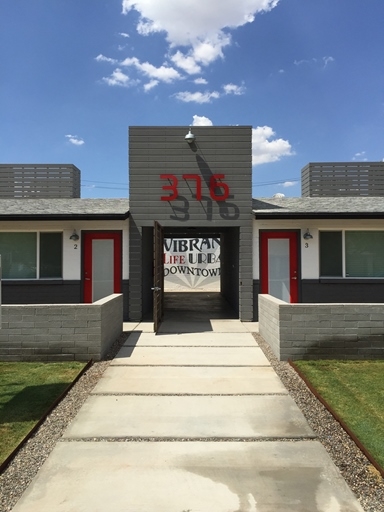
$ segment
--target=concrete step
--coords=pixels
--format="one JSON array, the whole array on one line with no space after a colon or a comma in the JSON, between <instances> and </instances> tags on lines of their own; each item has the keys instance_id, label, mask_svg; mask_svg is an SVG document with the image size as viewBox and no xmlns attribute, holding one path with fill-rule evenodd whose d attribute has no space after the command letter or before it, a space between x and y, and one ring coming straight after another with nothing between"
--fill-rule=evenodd
<instances>
[{"instance_id":1,"label":"concrete step","mask_svg":"<svg viewBox=\"0 0 384 512\"><path fill-rule=\"evenodd\" d=\"M63 438L128 437L153 438L282 438L313 437L313 433L299 409L291 397L274 395L234 396L128 396L124 395L114 396L93 395L88 398L79 412L64 434Z\"/></svg>"},{"instance_id":2,"label":"concrete step","mask_svg":"<svg viewBox=\"0 0 384 512\"><path fill-rule=\"evenodd\" d=\"M220 349L213 347L136 347L123 346L118 353L112 362L110 366L123 365L152 365L205 366L270 366L269 362L262 351L259 347L224 347Z\"/></svg>"},{"instance_id":3,"label":"concrete step","mask_svg":"<svg viewBox=\"0 0 384 512\"><path fill-rule=\"evenodd\" d=\"M102 378L94 388L93 394L136 394L204 394L208 395L223 394L265 394L288 393L274 371L271 367L195 367L139 366L135 367L115 366L110 366L104 373Z\"/></svg>"},{"instance_id":4,"label":"concrete step","mask_svg":"<svg viewBox=\"0 0 384 512\"><path fill-rule=\"evenodd\" d=\"M214 346L219 347L226 346L239 347L241 346L256 347L257 343L252 334L246 332L242 333L218 333L214 332L194 333L187 333L183 334L177 333L158 334L136 331L131 333L125 342L123 346L207 346L205 347Z\"/></svg>"},{"instance_id":5,"label":"concrete step","mask_svg":"<svg viewBox=\"0 0 384 512\"><path fill-rule=\"evenodd\" d=\"M262 442L229 443L205 442L182 443L178 442L142 443L63 442L58 443L36 478L15 507L12 512L71 511L96 512L112 511L117 512L226 512L230 511L253 512L326 512L335 511L364 512L361 507L333 464L322 445L317 442Z\"/></svg>"}]
</instances>

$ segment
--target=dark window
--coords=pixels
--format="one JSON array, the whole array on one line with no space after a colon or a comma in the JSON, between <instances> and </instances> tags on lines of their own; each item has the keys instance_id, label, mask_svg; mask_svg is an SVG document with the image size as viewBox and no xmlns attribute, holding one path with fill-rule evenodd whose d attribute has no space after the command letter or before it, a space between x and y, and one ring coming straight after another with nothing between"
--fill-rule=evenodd
<instances>
[{"instance_id":1,"label":"dark window","mask_svg":"<svg viewBox=\"0 0 384 512\"><path fill-rule=\"evenodd\" d=\"M346 277L384 277L384 231L346 231L345 236L346 272Z\"/></svg>"},{"instance_id":2,"label":"dark window","mask_svg":"<svg viewBox=\"0 0 384 512\"><path fill-rule=\"evenodd\" d=\"M342 231L322 231L320 234L320 277L342 277Z\"/></svg>"},{"instance_id":3,"label":"dark window","mask_svg":"<svg viewBox=\"0 0 384 512\"><path fill-rule=\"evenodd\" d=\"M62 278L62 233L40 233L40 278Z\"/></svg>"},{"instance_id":4,"label":"dark window","mask_svg":"<svg viewBox=\"0 0 384 512\"><path fill-rule=\"evenodd\" d=\"M40 233L39 238L39 260L38 257L37 232L2 232L0 235L0 251L2 267L2 277L5 279L25 279L48 278L62 278L62 233Z\"/></svg>"},{"instance_id":5,"label":"dark window","mask_svg":"<svg viewBox=\"0 0 384 512\"><path fill-rule=\"evenodd\" d=\"M37 238L35 232L4 232L0 234L0 251L2 267L2 277L5 279L25 279L36 278L36 242Z\"/></svg>"}]
</instances>

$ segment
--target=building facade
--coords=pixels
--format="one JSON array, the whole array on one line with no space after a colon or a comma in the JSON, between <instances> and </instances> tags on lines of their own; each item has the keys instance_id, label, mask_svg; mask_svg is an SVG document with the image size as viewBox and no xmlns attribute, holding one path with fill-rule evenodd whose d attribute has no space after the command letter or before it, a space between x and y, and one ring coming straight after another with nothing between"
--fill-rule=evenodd
<instances>
[{"instance_id":1,"label":"building facade","mask_svg":"<svg viewBox=\"0 0 384 512\"><path fill-rule=\"evenodd\" d=\"M163 255L163 239L181 239L212 238L220 241L220 291L242 321L258 320L258 294L269 294L288 303L383 303L384 294L384 197L368 195L364 186L359 196L355 190L352 198L344 195L349 164L342 164L343 184L332 188L332 197L317 192L308 197L252 199L251 126L232 127L193 127L193 133L182 127L130 127L129 132L129 199L82 199L75 197L21 197L0 199L0 250L3 268L2 291L3 304L57 304L91 303L111 293L122 293L124 298L124 320L138 321L152 316L154 301L159 300L156 283L163 278L162 257L154 267L155 239ZM359 177L374 173L377 183L384 174L384 163L370 163L359 167ZM314 190L313 183L308 183L308 169L316 171L327 164L311 164L304 173L306 190ZM352 176L356 181L356 170L354 165Z\"/></svg>"}]
</instances>

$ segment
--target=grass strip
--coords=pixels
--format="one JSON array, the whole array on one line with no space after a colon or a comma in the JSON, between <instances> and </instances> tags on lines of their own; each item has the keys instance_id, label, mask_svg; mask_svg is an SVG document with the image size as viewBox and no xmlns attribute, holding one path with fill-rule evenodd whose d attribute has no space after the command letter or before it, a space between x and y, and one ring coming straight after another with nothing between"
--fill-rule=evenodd
<instances>
[{"instance_id":1,"label":"grass strip","mask_svg":"<svg viewBox=\"0 0 384 512\"><path fill-rule=\"evenodd\" d=\"M14 362L0 362L0 465L37 423L55 400L59 397L78 375L84 367L85 363L75 362L45 363Z\"/></svg>"},{"instance_id":2,"label":"grass strip","mask_svg":"<svg viewBox=\"0 0 384 512\"><path fill-rule=\"evenodd\" d=\"M319 361L295 361L295 364L305 377L371 454L381 467L384 467L384 361L345 361L321 360Z\"/></svg>"}]
</instances>

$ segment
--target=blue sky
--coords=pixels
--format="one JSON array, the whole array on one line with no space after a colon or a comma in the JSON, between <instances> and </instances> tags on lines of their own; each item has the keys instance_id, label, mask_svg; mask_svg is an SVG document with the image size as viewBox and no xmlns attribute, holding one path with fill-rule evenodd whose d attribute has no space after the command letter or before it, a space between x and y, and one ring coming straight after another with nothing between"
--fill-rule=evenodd
<instances>
[{"instance_id":1,"label":"blue sky","mask_svg":"<svg viewBox=\"0 0 384 512\"><path fill-rule=\"evenodd\" d=\"M381 161L384 157L384 48L383 37L384 1L379 0L0 0L0 163L73 163L82 170L82 197L126 197L128 178L128 125L253 125L253 197L270 197L276 193L300 196L300 169L310 161Z\"/></svg>"}]
</instances>

